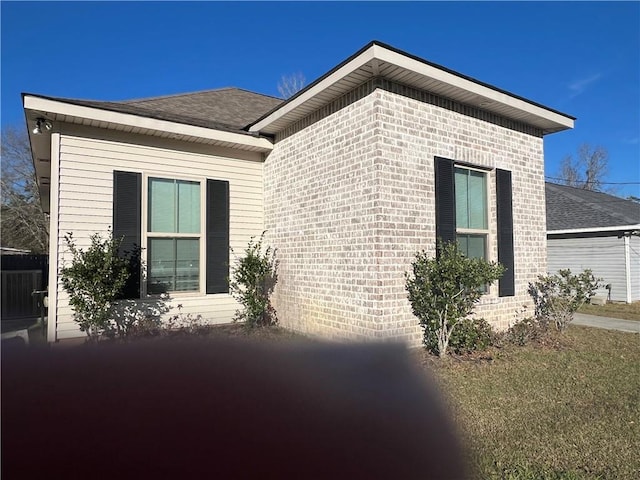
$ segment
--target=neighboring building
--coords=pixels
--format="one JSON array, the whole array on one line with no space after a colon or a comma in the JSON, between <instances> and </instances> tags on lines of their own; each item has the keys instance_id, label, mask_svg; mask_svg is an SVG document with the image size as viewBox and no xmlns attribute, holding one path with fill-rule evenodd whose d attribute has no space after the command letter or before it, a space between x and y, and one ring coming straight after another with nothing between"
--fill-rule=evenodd
<instances>
[{"instance_id":1,"label":"neighboring building","mask_svg":"<svg viewBox=\"0 0 640 480\"><path fill-rule=\"evenodd\" d=\"M599 295L610 296L609 300L629 303L640 300L640 204L632 201L603 193L550 183L546 183L547 236L547 254L548 272L555 273L561 269L570 269L574 274L590 268L596 277L602 278L604 286L609 285L610 289L600 288Z\"/></svg>"},{"instance_id":2,"label":"neighboring building","mask_svg":"<svg viewBox=\"0 0 640 480\"><path fill-rule=\"evenodd\" d=\"M51 285L58 285L50 297L50 341L80 335L56 273L67 257L63 235L70 230L82 247L93 232L106 232L110 224L129 246L142 244L149 275L134 288L143 299L166 289L185 311L199 314L212 323L230 322L237 305L228 292L229 245L239 254L251 238L266 229L268 243L277 249L280 266L274 301L282 326L327 338L371 339L394 338L418 345L422 335L407 300L404 275L418 250L435 251L435 237L459 241L468 254L500 261L508 267L504 278L483 297L477 313L498 326L506 326L523 303L529 302L527 283L546 270L543 135L573 128L574 118L374 41L286 101L233 88L125 102L83 101L24 94L24 106L30 129L40 120L42 134L30 136L44 207L51 212Z\"/></svg>"}]
</instances>

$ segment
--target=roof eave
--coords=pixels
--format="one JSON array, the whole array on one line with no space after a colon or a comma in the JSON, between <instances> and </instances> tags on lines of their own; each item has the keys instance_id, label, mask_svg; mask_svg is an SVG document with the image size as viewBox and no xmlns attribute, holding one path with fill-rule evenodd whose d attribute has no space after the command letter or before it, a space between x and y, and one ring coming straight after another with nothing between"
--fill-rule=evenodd
<instances>
[{"instance_id":1,"label":"roof eave","mask_svg":"<svg viewBox=\"0 0 640 480\"><path fill-rule=\"evenodd\" d=\"M58 130L57 123L72 123L132 133L137 133L193 142L257 152L270 152L273 148L273 143L266 138L218 130L128 114L73 104L36 95L22 93L25 120L28 128L31 151L43 211L49 214L50 206L51 132L43 131L41 135L34 136L30 128L37 118L44 118L54 123L54 131Z\"/></svg>"},{"instance_id":2,"label":"roof eave","mask_svg":"<svg viewBox=\"0 0 640 480\"><path fill-rule=\"evenodd\" d=\"M39 118L41 112L34 112L24 109L25 119L27 129L30 148L30 152L36 180L41 209L46 214L50 213L50 177L51 145L51 132L44 131L41 135L35 136L31 128L30 120L34 117Z\"/></svg>"},{"instance_id":3,"label":"roof eave","mask_svg":"<svg viewBox=\"0 0 640 480\"><path fill-rule=\"evenodd\" d=\"M631 224L627 225L612 226L602 227L597 227L599 226L579 228L569 229L547 230L547 235L559 235L574 234L589 233L612 232L618 232L635 231L640 230L640 224Z\"/></svg>"},{"instance_id":4,"label":"roof eave","mask_svg":"<svg viewBox=\"0 0 640 480\"><path fill-rule=\"evenodd\" d=\"M200 143L206 143L215 145L252 151L265 152L271 151L273 147L272 142L266 138L203 127L126 113L117 112L110 110L84 106L31 94L23 94L23 106L29 121L29 116L42 116L53 121L61 121L67 123L76 123L116 130L126 130L136 133L175 138Z\"/></svg>"},{"instance_id":5,"label":"roof eave","mask_svg":"<svg viewBox=\"0 0 640 480\"><path fill-rule=\"evenodd\" d=\"M382 71L380 65L389 66L409 75L415 74L417 88L422 84L429 83L437 88L451 92L448 97L460 102L539 127L545 135L573 128L575 118L487 84L411 55L379 42L371 42L362 49L328 72L291 98L247 127L247 131L273 135L283 128L284 123L290 123L306 115L312 103L320 101L327 103L347 91L355 79L376 76L378 70Z\"/></svg>"}]
</instances>

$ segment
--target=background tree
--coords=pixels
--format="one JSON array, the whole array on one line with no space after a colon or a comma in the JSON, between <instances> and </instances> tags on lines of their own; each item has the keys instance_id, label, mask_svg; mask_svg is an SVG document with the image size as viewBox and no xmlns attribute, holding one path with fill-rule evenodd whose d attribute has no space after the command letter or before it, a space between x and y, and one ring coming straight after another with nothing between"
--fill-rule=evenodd
<instances>
[{"instance_id":1,"label":"background tree","mask_svg":"<svg viewBox=\"0 0 640 480\"><path fill-rule=\"evenodd\" d=\"M12 126L3 128L1 136L1 199L0 232L2 246L14 248L27 249L35 253L46 253L48 249L48 218L42 211L34 166L32 160L28 136L25 129Z\"/></svg>"},{"instance_id":2,"label":"background tree","mask_svg":"<svg viewBox=\"0 0 640 480\"><path fill-rule=\"evenodd\" d=\"M278 84L277 88L282 98L287 99L296 94L296 93L304 88L306 80L303 74L299 72L293 74L282 76Z\"/></svg>"},{"instance_id":3,"label":"background tree","mask_svg":"<svg viewBox=\"0 0 640 480\"><path fill-rule=\"evenodd\" d=\"M561 163L559 172L556 176L560 178L562 183L566 185L588 190L601 191L607 191L611 193L613 189L604 186L606 182L604 182L608 173L608 163L609 157L608 152L604 147L600 146L593 147L585 143L578 148L576 159L571 155L566 156Z\"/></svg>"}]
</instances>

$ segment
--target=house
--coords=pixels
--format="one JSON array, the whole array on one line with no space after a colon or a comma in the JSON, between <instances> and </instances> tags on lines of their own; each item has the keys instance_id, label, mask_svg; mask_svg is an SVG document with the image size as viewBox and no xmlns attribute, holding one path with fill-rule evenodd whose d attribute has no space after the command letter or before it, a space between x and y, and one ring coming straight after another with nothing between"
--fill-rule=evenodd
<instances>
[{"instance_id":1,"label":"house","mask_svg":"<svg viewBox=\"0 0 640 480\"><path fill-rule=\"evenodd\" d=\"M600 192L591 191L547 182L546 187L547 238L548 271L554 273L561 269L569 269L576 273L588 268L610 288L601 290L598 294L606 296L611 300L629 303L640 300L640 204L635 202Z\"/></svg>"},{"instance_id":2,"label":"house","mask_svg":"<svg viewBox=\"0 0 640 480\"><path fill-rule=\"evenodd\" d=\"M121 102L87 101L23 94L23 100L44 208L51 213L51 286L49 336L51 342L80 335L56 273L68 255L63 238L71 230L81 247L88 245L89 235L112 227L128 246L141 245L148 273L130 291L143 302L166 290L185 312L199 313L211 323L229 323L237 306L228 292L227 279L234 252L241 252L251 237L267 231L266 241L278 250L279 280L273 299L282 326L323 338L395 339L418 345L422 335L407 299L404 275L419 249L435 253L436 236L446 241L457 239L467 254L500 261L508 268L503 278L486 292L476 312L497 326L506 326L523 303L528 303L527 284L546 269L543 136L573 127L575 118L388 46L374 40L286 101L238 89L225 89Z\"/></svg>"}]
</instances>

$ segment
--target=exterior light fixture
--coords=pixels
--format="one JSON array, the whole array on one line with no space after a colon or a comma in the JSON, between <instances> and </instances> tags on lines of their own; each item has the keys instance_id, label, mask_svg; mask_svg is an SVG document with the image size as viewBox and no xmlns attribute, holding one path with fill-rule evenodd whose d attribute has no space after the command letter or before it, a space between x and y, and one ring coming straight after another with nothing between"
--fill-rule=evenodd
<instances>
[{"instance_id":1,"label":"exterior light fixture","mask_svg":"<svg viewBox=\"0 0 640 480\"><path fill-rule=\"evenodd\" d=\"M35 126L32 132L34 135L38 135L42 134L42 127L44 127L46 131L51 131L53 127L52 122L43 118L38 118L37 117Z\"/></svg>"}]
</instances>

